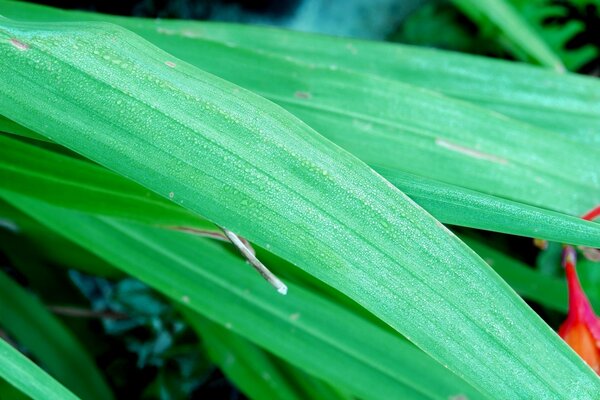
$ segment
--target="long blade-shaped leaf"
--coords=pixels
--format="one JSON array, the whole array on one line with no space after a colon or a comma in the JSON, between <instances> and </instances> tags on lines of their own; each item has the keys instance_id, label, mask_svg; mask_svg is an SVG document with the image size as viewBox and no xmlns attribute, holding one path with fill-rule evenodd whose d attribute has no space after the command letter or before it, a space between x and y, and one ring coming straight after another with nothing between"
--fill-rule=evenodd
<instances>
[{"instance_id":1,"label":"long blade-shaped leaf","mask_svg":"<svg viewBox=\"0 0 600 400\"><path fill-rule=\"evenodd\" d=\"M528 299L533 300L545 306L559 311L566 312L568 307L567 288L566 282L557 278L544 275L503 253L487 245L483 241L473 237L467 236L461 236L461 239L466 243L494 268L519 294ZM590 299L597 304L600 303L594 298Z\"/></svg>"},{"instance_id":2,"label":"long blade-shaped leaf","mask_svg":"<svg viewBox=\"0 0 600 400\"><path fill-rule=\"evenodd\" d=\"M528 23L519 15L509 1L505 0L453 0L465 13L477 19L482 18L489 21L498 27L505 37L516 47L541 64L551 67L560 72L564 72L565 68L560 59L550 48Z\"/></svg>"},{"instance_id":3,"label":"long blade-shaped leaf","mask_svg":"<svg viewBox=\"0 0 600 400\"><path fill-rule=\"evenodd\" d=\"M202 339L207 351L211 358L234 384L244 392L250 399L277 399L288 400L292 399L299 400L303 398L321 399L315 396L303 397L300 389L290 377L286 375L267 353L240 336L221 326L212 322L196 313L184 311L186 319ZM325 398L334 400L336 397Z\"/></svg>"},{"instance_id":4,"label":"long blade-shaped leaf","mask_svg":"<svg viewBox=\"0 0 600 400\"><path fill-rule=\"evenodd\" d=\"M49 263L60 267L79 270L89 274L105 277L116 278L121 277L122 273L97 257L51 230L45 227L27 215L11 206L4 201L0 201L0 226L10 231L0 233L0 249L5 252L11 261L19 271L25 275L32 288L46 297L58 300L54 295L54 291L60 292L60 287L70 283L58 279L53 273L53 269L41 268L39 264ZM32 246L36 249L35 253L28 251Z\"/></svg>"},{"instance_id":5,"label":"long blade-shaped leaf","mask_svg":"<svg viewBox=\"0 0 600 400\"><path fill-rule=\"evenodd\" d=\"M241 47L268 53L308 63L314 67L335 68L371 74L387 79L400 81L435 90L450 96L466 100L515 118L567 136L582 143L600 144L600 133L597 127L597 121L600 116L600 86L596 79L574 74L561 74L522 64L451 52L394 44L327 37L285 30L269 29L254 26L182 21L126 19L108 17L113 21L134 30L149 40L170 51L176 47L183 51L187 47L197 46L207 39L219 42L230 48ZM89 17L89 14L72 15L52 10L51 14L57 19ZM107 17L94 15L94 19Z\"/></svg>"},{"instance_id":6,"label":"long blade-shaped leaf","mask_svg":"<svg viewBox=\"0 0 600 400\"><path fill-rule=\"evenodd\" d=\"M157 225L185 226L195 228L206 228L214 226L190 212L170 202L137 184L98 165L57 153L9 138L0 134L0 186L13 191L39 197L52 203L88 212L134 220Z\"/></svg>"},{"instance_id":7,"label":"long blade-shaped leaf","mask_svg":"<svg viewBox=\"0 0 600 400\"><path fill-rule=\"evenodd\" d=\"M335 68L372 74L387 79L405 82L435 90L451 96L471 101L513 117L571 137L583 143L600 144L600 133L597 122L600 117L600 85L596 79L572 74L559 75L553 72L522 64L444 51L394 44L339 38L256 26L186 21L126 18L72 11L68 12L32 4L0 0L0 14L24 20L103 20L113 22L132 30L166 50L192 62L185 54L204 53L206 39L225 44L230 50L239 47L266 52L290 59L303 61L314 67ZM240 68L244 72L243 66L232 65L228 68Z\"/></svg>"},{"instance_id":8,"label":"long blade-shaped leaf","mask_svg":"<svg viewBox=\"0 0 600 400\"><path fill-rule=\"evenodd\" d=\"M169 51L208 71L267 97L301 118L328 138L375 168L407 172L490 194L578 216L600 202L600 148L596 146L583 147L578 143L541 129L512 120L474 105L451 99L395 81L326 66L318 67L308 62L300 62L243 50L233 50L225 45L206 43L195 48L169 46Z\"/></svg>"},{"instance_id":9,"label":"long blade-shaped leaf","mask_svg":"<svg viewBox=\"0 0 600 400\"><path fill-rule=\"evenodd\" d=\"M585 146L547 131L514 121L471 104L457 101L392 80L327 65L319 66L312 61L301 62L252 51L232 49L229 45L189 41L185 46L144 27L142 33L173 53L199 67L254 91L280 104L336 143L377 169L384 168L411 173L506 198L577 216L600 203L600 147ZM585 109L596 107L588 102Z\"/></svg>"},{"instance_id":10,"label":"long blade-shaped leaf","mask_svg":"<svg viewBox=\"0 0 600 400\"><path fill-rule=\"evenodd\" d=\"M184 305L243 336L309 373L367 399L392 398L446 398L452 395L465 394L470 398L480 398L479 394L444 368L404 340L358 317L341 307L290 282L288 295L283 297L266 285L241 259L214 242L175 232L88 216L20 196L10 195L11 202L46 225Z\"/></svg>"},{"instance_id":11,"label":"long blade-shaped leaf","mask_svg":"<svg viewBox=\"0 0 600 400\"><path fill-rule=\"evenodd\" d=\"M99 166L50 151L0 135L0 187L63 206L97 214L120 217L155 225L187 227L203 230L220 230L212 224L130 181ZM383 168L377 168L382 175L443 223L501 232L593 247L600 247L600 225L577 218L429 179Z\"/></svg>"},{"instance_id":12,"label":"long blade-shaped leaf","mask_svg":"<svg viewBox=\"0 0 600 400\"><path fill-rule=\"evenodd\" d=\"M114 397L90 356L69 330L45 308L43 304L22 289L0 271L0 307L3 311L0 325L40 360L53 375L75 393L86 399L110 399Z\"/></svg>"},{"instance_id":13,"label":"long blade-shaped leaf","mask_svg":"<svg viewBox=\"0 0 600 400\"><path fill-rule=\"evenodd\" d=\"M78 398L66 389L49 375L20 353L4 340L0 338L0 376L22 392L28 395L33 399L38 400L76 400Z\"/></svg>"},{"instance_id":14,"label":"long blade-shaped leaf","mask_svg":"<svg viewBox=\"0 0 600 400\"><path fill-rule=\"evenodd\" d=\"M127 31L105 24L37 24L2 21L0 29L0 64L10 79L0 79L0 110L11 119L101 163L270 250L350 296L487 395L516 398L561 396L591 399L600 389L599 379L481 259L439 223L372 170L272 103L173 58Z\"/></svg>"},{"instance_id":15,"label":"long blade-shaped leaf","mask_svg":"<svg viewBox=\"0 0 600 400\"><path fill-rule=\"evenodd\" d=\"M0 132L7 132L24 137L38 140L47 141L48 139L43 136L38 134L0 115Z\"/></svg>"}]
</instances>

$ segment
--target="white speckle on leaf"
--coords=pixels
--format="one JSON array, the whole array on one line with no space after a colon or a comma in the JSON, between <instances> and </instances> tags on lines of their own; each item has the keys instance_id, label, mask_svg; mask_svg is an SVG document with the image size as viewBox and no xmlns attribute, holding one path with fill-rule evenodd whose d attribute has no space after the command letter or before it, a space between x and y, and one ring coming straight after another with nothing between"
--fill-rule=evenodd
<instances>
[{"instance_id":1,"label":"white speckle on leaf","mask_svg":"<svg viewBox=\"0 0 600 400\"><path fill-rule=\"evenodd\" d=\"M10 42L15 48L16 48L21 51L25 51L29 49L29 46L26 44L16 39L12 38L11 37Z\"/></svg>"},{"instance_id":2,"label":"white speckle on leaf","mask_svg":"<svg viewBox=\"0 0 600 400\"><path fill-rule=\"evenodd\" d=\"M202 38L202 36L199 32L189 29L180 30L164 28L165 27L157 27L156 30L157 33L169 36L177 36L191 38Z\"/></svg>"},{"instance_id":3,"label":"white speckle on leaf","mask_svg":"<svg viewBox=\"0 0 600 400\"><path fill-rule=\"evenodd\" d=\"M198 32L190 29L186 29L186 30L181 31L181 35L184 37L190 38L194 38L199 39L197 38L202 38L202 35Z\"/></svg>"},{"instance_id":4,"label":"white speckle on leaf","mask_svg":"<svg viewBox=\"0 0 600 400\"><path fill-rule=\"evenodd\" d=\"M191 301L190 300L189 296L185 295L181 297L181 301L187 304Z\"/></svg>"},{"instance_id":5,"label":"white speckle on leaf","mask_svg":"<svg viewBox=\"0 0 600 400\"><path fill-rule=\"evenodd\" d=\"M170 192L169 194L169 198L172 199L173 199L175 195L174 192Z\"/></svg>"},{"instance_id":6,"label":"white speckle on leaf","mask_svg":"<svg viewBox=\"0 0 600 400\"><path fill-rule=\"evenodd\" d=\"M177 33L178 32L172 29L169 29L161 27L157 27L156 30L157 33L171 36L172 35L176 35Z\"/></svg>"},{"instance_id":7,"label":"white speckle on leaf","mask_svg":"<svg viewBox=\"0 0 600 400\"><path fill-rule=\"evenodd\" d=\"M167 61L166 60L165 65L171 68L175 68L176 66L177 65L173 62L171 61Z\"/></svg>"},{"instance_id":8,"label":"white speckle on leaf","mask_svg":"<svg viewBox=\"0 0 600 400\"><path fill-rule=\"evenodd\" d=\"M290 320L295 321L296 321L300 318L300 314L298 313L294 313L289 316Z\"/></svg>"},{"instance_id":9,"label":"white speckle on leaf","mask_svg":"<svg viewBox=\"0 0 600 400\"><path fill-rule=\"evenodd\" d=\"M508 160L494 155L485 153L466 147L456 144L450 142L444 139L436 138L435 144L439 146L458 153L464 154L473 158L491 161L492 162L502 164L507 164Z\"/></svg>"}]
</instances>

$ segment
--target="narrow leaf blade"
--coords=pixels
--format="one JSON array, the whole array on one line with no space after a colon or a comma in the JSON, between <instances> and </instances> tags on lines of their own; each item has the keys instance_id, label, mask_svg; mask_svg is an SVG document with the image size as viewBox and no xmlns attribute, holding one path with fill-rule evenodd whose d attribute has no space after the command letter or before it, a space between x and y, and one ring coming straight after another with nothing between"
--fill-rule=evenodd
<instances>
[{"instance_id":1,"label":"narrow leaf blade","mask_svg":"<svg viewBox=\"0 0 600 400\"><path fill-rule=\"evenodd\" d=\"M440 224L372 170L272 103L183 63L128 32L106 24L33 24L2 21L0 31L0 64L11 73L11 80L0 80L0 108L7 117L101 163L276 253L350 296L487 395L513 398L558 396L592 398L600 389L599 379L481 259Z\"/></svg>"}]
</instances>

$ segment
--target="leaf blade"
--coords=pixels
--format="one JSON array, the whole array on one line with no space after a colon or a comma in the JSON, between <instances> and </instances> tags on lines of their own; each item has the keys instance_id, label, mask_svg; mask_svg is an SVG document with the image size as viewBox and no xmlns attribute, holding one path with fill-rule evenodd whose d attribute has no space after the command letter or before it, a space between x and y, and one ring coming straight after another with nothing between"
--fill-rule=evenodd
<instances>
[{"instance_id":1,"label":"leaf blade","mask_svg":"<svg viewBox=\"0 0 600 400\"><path fill-rule=\"evenodd\" d=\"M365 165L268 101L182 63L171 69L172 57L125 31L109 25L75 24L46 25L1 21L0 62L13 73L10 81L0 81L0 106L9 118L108 166L268 249L349 295L486 394L513 397L571 396L588 399L600 388L598 378L481 259L440 224ZM468 344L455 336L457 330L470 339ZM28 47L16 46L9 39L15 38ZM47 67L33 72L36 61ZM122 61L117 65L107 62L105 57ZM447 267L440 278L439 263ZM27 94L34 91L41 95L36 99ZM74 45L84 50L73 54ZM431 323L437 327L436 333L430 331ZM268 196L260 191L268 187Z\"/></svg>"},{"instance_id":2,"label":"leaf blade","mask_svg":"<svg viewBox=\"0 0 600 400\"><path fill-rule=\"evenodd\" d=\"M40 199L58 205L96 214L118 217L155 225L192 228L204 231L220 231L217 227L154 194L130 181L101 167L14 140L0 134L0 176L3 188ZM581 219L505 199L399 171L383 167L375 169L382 175L440 221L444 223L580 245L600 247L600 226Z\"/></svg>"},{"instance_id":3,"label":"leaf blade","mask_svg":"<svg viewBox=\"0 0 600 400\"><path fill-rule=\"evenodd\" d=\"M2 377L12 385L35 400L75 400L79 398L70 392L45 372L7 343L4 339L0 339L0 372L0 376Z\"/></svg>"},{"instance_id":4,"label":"leaf blade","mask_svg":"<svg viewBox=\"0 0 600 400\"><path fill-rule=\"evenodd\" d=\"M456 5L468 15L486 19L498 27L503 34L511 41L513 45L523 50L530 56L541 64L552 68L559 72L564 72L565 68L561 60L537 33L527 21L519 15L511 3L505 0L482 0L478 1L468 0L452 0Z\"/></svg>"},{"instance_id":5,"label":"leaf blade","mask_svg":"<svg viewBox=\"0 0 600 400\"><path fill-rule=\"evenodd\" d=\"M365 398L445 398L452 394L465 393L471 398L481 397L476 391L404 340L358 317L332 302L290 282L288 295L283 297L266 285L242 260L214 242L180 233L81 214L21 196L3 194L4 198L39 221L119 268L160 291L183 306L188 307L279 356L307 372ZM417 377L428 377L426 384ZM349 333L347 326L356 327Z\"/></svg>"},{"instance_id":6,"label":"leaf blade","mask_svg":"<svg viewBox=\"0 0 600 400\"><path fill-rule=\"evenodd\" d=\"M84 398L95 399L111 399L113 396L107 384L88 353L69 330L45 308L43 304L19 287L4 274L0 272L0 306L3 310L1 325L44 364L52 374L71 390Z\"/></svg>"}]
</instances>

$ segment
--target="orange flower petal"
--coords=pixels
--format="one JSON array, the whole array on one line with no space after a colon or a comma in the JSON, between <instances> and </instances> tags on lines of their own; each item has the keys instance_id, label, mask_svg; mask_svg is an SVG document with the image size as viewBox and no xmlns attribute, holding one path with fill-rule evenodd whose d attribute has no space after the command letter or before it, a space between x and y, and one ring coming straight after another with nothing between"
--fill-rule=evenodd
<instances>
[{"instance_id":1,"label":"orange flower petal","mask_svg":"<svg viewBox=\"0 0 600 400\"><path fill-rule=\"evenodd\" d=\"M572 326L564 332L563 338L569 345L586 363L592 367L596 373L600 373L600 352L592 335L588 328L583 324L577 324Z\"/></svg>"}]
</instances>

